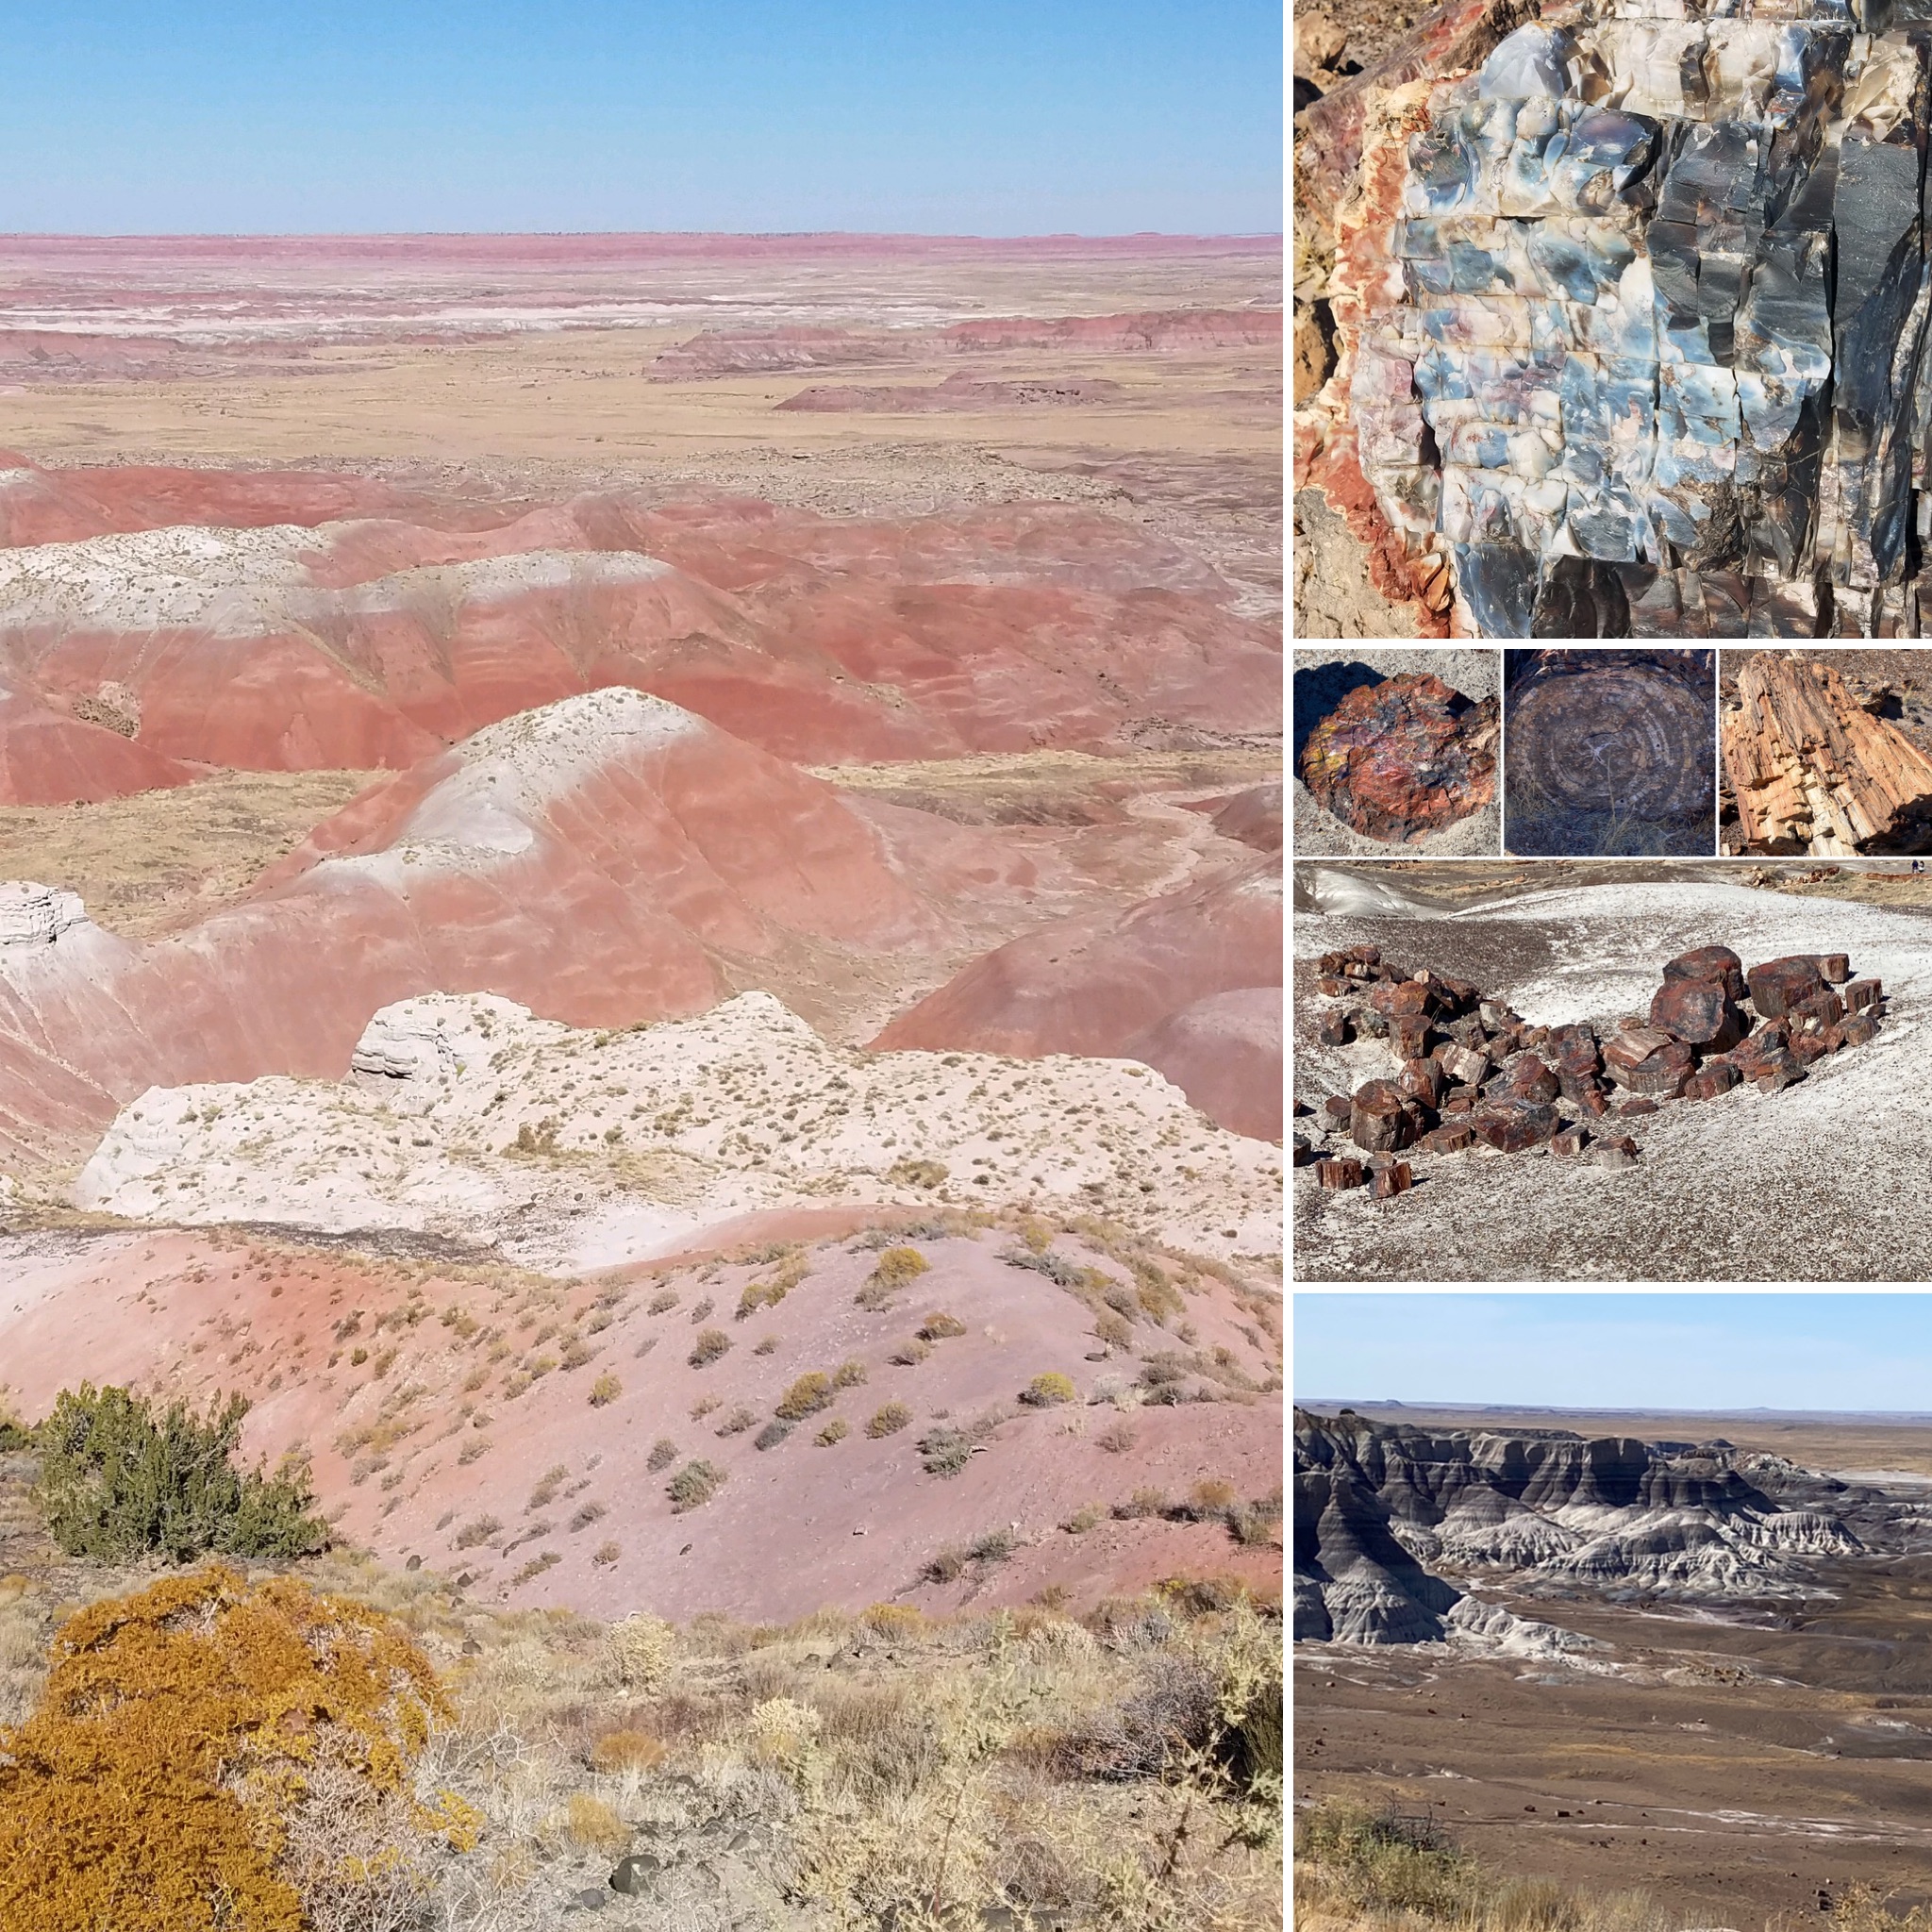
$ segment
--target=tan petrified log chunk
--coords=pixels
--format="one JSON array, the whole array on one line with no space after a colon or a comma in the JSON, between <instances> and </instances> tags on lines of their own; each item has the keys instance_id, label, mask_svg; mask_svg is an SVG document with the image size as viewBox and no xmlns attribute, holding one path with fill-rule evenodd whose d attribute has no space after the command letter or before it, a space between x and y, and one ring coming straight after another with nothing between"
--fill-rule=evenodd
<instances>
[{"instance_id":1,"label":"tan petrified log chunk","mask_svg":"<svg viewBox=\"0 0 1932 1932\"><path fill-rule=\"evenodd\" d=\"M1932 821L1932 761L1893 726L1860 708L1850 696L1838 671L1828 664L1759 653L1738 673L1739 710L1725 718L1723 729L1724 757L1740 814L1744 850L1764 853L1850 854L1893 841L1912 821Z\"/></svg>"},{"instance_id":2,"label":"tan petrified log chunk","mask_svg":"<svg viewBox=\"0 0 1932 1932\"><path fill-rule=\"evenodd\" d=\"M1361 1162L1352 1158L1330 1158L1316 1162L1315 1173L1319 1187L1324 1191L1341 1191L1360 1187L1363 1183L1364 1172Z\"/></svg>"}]
</instances>

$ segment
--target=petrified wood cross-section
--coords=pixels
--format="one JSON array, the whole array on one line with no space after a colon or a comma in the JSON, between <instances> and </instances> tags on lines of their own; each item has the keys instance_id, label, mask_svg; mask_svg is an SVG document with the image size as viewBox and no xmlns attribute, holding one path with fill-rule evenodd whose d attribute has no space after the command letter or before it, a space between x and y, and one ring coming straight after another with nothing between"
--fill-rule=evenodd
<instances>
[{"instance_id":1,"label":"petrified wood cross-section","mask_svg":"<svg viewBox=\"0 0 1932 1932\"><path fill-rule=\"evenodd\" d=\"M1351 691L1310 735L1301 756L1300 774L1318 803L1360 834L1393 843L1412 840L1467 817L1493 800L1499 707L1493 697L1475 703L1455 691L1435 675L1394 675Z\"/></svg>"}]
</instances>

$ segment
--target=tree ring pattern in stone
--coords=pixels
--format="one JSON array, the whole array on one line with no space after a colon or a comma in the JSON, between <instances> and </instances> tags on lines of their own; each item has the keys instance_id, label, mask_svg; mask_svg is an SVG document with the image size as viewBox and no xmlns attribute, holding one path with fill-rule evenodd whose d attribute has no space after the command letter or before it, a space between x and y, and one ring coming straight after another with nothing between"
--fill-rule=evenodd
<instances>
[{"instance_id":1,"label":"tree ring pattern in stone","mask_svg":"<svg viewBox=\"0 0 1932 1932\"><path fill-rule=\"evenodd\" d=\"M1511 788L1571 811L1627 814L1652 822L1709 809L1711 799L1710 744L1712 723L1708 705L1670 677L1635 666L1621 666L1552 678L1537 683L1513 705L1508 721Z\"/></svg>"}]
</instances>

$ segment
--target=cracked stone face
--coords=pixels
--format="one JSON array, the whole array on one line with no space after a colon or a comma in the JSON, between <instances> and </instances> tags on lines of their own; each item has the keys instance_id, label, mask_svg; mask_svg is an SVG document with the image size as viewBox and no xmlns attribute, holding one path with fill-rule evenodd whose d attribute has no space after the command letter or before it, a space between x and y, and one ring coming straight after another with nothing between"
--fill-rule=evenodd
<instances>
[{"instance_id":1,"label":"cracked stone face","mask_svg":"<svg viewBox=\"0 0 1932 1932\"><path fill-rule=\"evenodd\" d=\"M1922 351L1932 291L1924 252L1924 174L1932 37L1915 17L1919 0L1558 0L1504 41L1476 72L1393 88L1369 106L1358 197L1338 255L1357 337L1349 391L1364 475L1410 554L1447 558L1459 632L1491 637L1918 637L1932 615L1932 577L1921 573L1932 502L1924 492L1932 429L1932 373Z\"/></svg>"}]
</instances>

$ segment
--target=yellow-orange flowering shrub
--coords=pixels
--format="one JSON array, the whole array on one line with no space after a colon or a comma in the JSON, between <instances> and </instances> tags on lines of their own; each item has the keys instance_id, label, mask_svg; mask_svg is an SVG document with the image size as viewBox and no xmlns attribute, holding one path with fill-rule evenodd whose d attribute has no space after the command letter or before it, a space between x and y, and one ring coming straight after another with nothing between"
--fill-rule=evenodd
<instances>
[{"instance_id":1,"label":"yellow-orange flowering shrub","mask_svg":"<svg viewBox=\"0 0 1932 1932\"><path fill-rule=\"evenodd\" d=\"M475 1842L475 1814L453 1796L425 1805L415 1794L416 1763L434 1728L453 1716L431 1664L408 1635L382 1614L281 1576L252 1584L231 1568L218 1567L169 1578L78 1612L58 1631L40 1707L20 1727L0 1733L0 1932L292 1932L341 1920L352 1898L395 1898L426 1883L425 1856Z\"/></svg>"}]
</instances>

